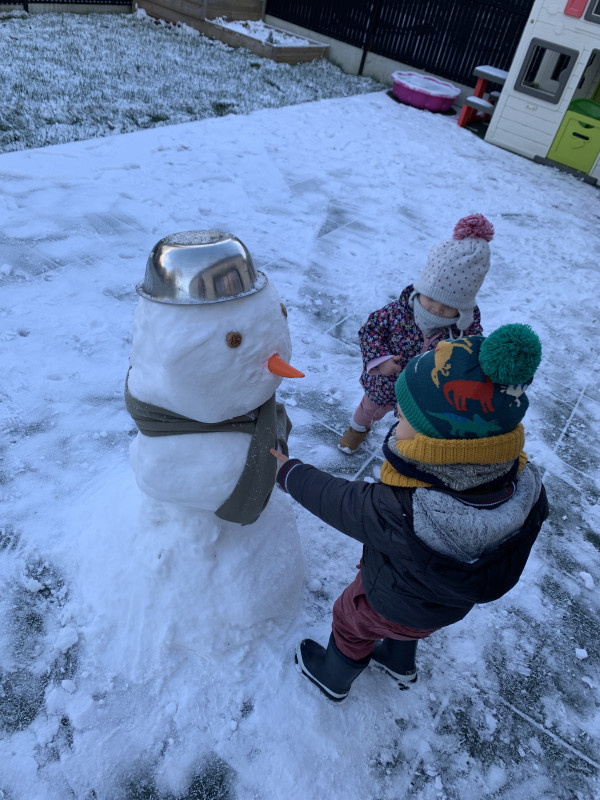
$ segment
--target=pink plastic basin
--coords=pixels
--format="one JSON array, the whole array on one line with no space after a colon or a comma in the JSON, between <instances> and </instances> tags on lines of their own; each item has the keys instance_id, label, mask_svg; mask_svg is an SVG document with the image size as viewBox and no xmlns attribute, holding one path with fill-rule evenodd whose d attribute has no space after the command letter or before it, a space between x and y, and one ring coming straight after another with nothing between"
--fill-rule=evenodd
<instances>
[{"instance_id":1,"label":"pink plastic basin","mask_svg":"<svg viewBox=\"0 0 600 800\"><path fill-rule=\"evenodd\" d=\"M393 83L393 94L397 99L414 107L435 112L440 112L449 110L453 103L460 95L460 89L447 82L442 81L436 78L417 73L395 71L391 76Z\"/></svg>"}]
</instances>

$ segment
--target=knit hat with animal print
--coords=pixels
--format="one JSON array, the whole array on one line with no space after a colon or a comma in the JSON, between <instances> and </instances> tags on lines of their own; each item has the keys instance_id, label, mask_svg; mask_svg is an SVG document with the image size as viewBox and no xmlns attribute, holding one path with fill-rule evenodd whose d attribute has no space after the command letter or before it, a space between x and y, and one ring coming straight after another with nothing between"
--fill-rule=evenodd
<instances>
[{"instance_id":1,"label":"knit hat with animal print","mask_svg":"<svg viewBox=\"0 0 600 800\"><path fill-rule=\"evenodd\" d=\"M434 350L428 351L412 359L400 374L395 385L396 396L403 415L415 430L427 437L439 439L467 439L491 437L507 433L515 429L524 416L528 407L528 400L525 393L541 360L541 342L529 325L512 324L501 327L487 337L473 336L441 341Z\"/></svg>"},{"instance_id":2,"label":"knit hat with animal print","mask_svg":"<svg viewBox=\"0 0 600 800\"><path fill-rule=\"evenodd\" d=\"M488 242L494 237L494 226L480 213L461 218L455 226L452 239L439 243L431 248L425 268L414 285L415 294L422 294L459 311L458 319L441 320L441 324L445 325L455 323L461 331L466 330L473 321L473 312L476 302L476 297L490 266L490 250ZM415 303L416 313L422 313Z\"/></svg>"}]
</instances>

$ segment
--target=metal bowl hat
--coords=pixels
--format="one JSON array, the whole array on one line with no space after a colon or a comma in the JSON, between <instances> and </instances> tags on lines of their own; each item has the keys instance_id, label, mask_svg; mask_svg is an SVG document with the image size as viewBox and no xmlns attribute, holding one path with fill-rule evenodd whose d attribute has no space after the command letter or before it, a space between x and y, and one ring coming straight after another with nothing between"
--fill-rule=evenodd
<instances>
[{"instance_id":1,"label":"metal bowl hat","mask_svg":"<svg viewBox=\"0 0 600 800\"><path fill-rule=\"evenodd\" d=\"M160 303L189 305L221 302L252 294L261 290L267 283L267 275L255 269L250 253L242 242L230 233L218 230L192 230L168 235L160 240L151 251L147 262L144 280L135 287L138 294L146 299Z\"/></svg>"}]
</instances>

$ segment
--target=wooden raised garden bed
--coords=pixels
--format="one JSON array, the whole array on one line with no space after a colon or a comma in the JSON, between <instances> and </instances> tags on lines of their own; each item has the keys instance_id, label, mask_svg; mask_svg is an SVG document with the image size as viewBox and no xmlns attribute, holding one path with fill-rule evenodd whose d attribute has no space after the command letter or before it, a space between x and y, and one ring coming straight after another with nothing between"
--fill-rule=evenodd
<instances>
[{"instance_id":1,"label":"wooden raised garden bed","mask_svg":"<svg viewBox=\"0 0 600 800\"><path fill-rule=\"evenodd\" d=\"M260 57L268 58L278 62L293 64L323 58L328 54L328 46L318 42L299 37L277 28L262 23L259 17L249 15L243 18L239 15L250 10L240 3L230 4L225 19L219 17L206 19L207 10L212 18L219 4L198 0L138 0L137 6L151 16L171 22L181 22L193 27L209 38L215 39L233 47L243 47ZM234 29L226 25L236 22L240 23ZM253 29L259 29L261 33L256 33ZM248 30L239 29L246 25ZM231 10L235 5L235 14Z\"/></svg>"},{"instance_id":2,"label":"wooden raised garden bed","mask_svg":"<svg viewBox=\"0 0 600 800\"><path fill-rule=\"evenodd\" d=\"M204 35L217 39L232 47L243 47L249 50L257 56L271 59L275 61L292 64L311 61L326 57L328 52L328 46L318 42L306 39L300 39L282 30L271 26L263 25L260 38L253 34L251 29L247 32L227 27L226 23L220 24L219 20L204 20L201 30ZM267 39L263 36L267 32Z\"/></svg>"}]
</instances>

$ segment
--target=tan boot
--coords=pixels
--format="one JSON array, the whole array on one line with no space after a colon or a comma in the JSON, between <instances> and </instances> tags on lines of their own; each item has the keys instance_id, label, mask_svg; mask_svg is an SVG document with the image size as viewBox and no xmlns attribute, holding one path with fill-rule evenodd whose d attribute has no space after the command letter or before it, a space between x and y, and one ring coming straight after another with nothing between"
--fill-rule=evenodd
<instances>
[{"instance_id":1,"label":"tan boot","mask_svg":"<svg viewBox=\"0 0 600 800\"><path fill-rule=\"evenodd\" d=\"M347 454L352 454L357 450L360 445L366 438L370 430L370 428L362 432L356 430L352 427L350 425L341 438L338 443L338 448L343 452Z\"/></svg>"}]
</instances>

